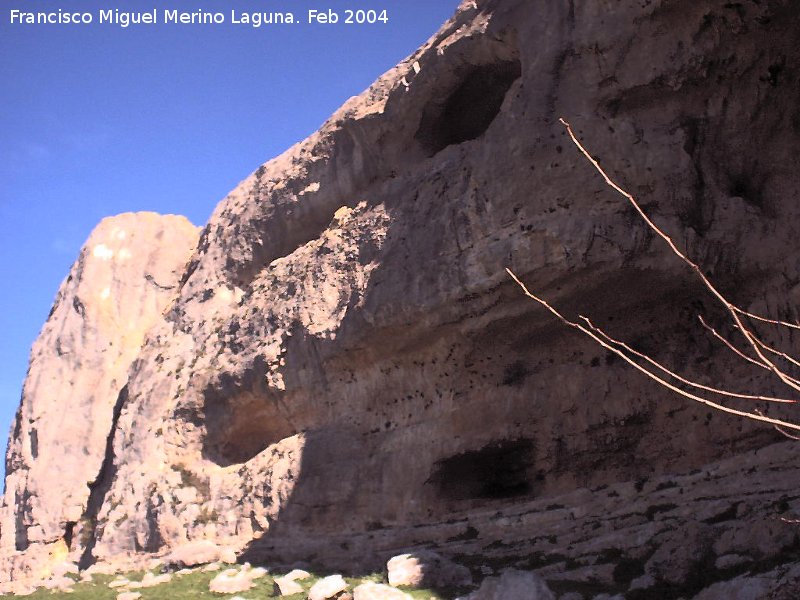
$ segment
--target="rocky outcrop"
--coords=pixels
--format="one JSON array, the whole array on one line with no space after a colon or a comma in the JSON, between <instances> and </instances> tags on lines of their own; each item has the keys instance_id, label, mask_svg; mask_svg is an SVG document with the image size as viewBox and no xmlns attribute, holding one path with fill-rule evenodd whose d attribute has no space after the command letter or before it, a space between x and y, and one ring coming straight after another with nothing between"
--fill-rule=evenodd
<instances>
[{"instance_id":1,"label":"rocky outcrop","mask_svg":"<svg viewBox=\"0 0 800 600\"><path fill-rule=\"evenodd\" d=\"M19 410L12 428L6 460L6 488L0 515L2 563L5 574L15 578L50 576L52 566L66 559L71 549L77 548L86 532L86 517L90 494L102 470L109 437L113 434L126 394L127 373L150 329L178 292L178 283L197 240L198 230L183 217L136 213L105 219L92 233L60 289L46 324L31 351L30 365Z\"/></svg>"},{"instance_id":2,"label":"rocky outcrop","mask_svg":"<svg viewBox=\"0 0 800 600\"><path fill-rule=\"evenodd\" d=\"M552 320L503 273L509 266L535 290L570 313L587 313L612 333L704 383L724 381L759 393L780 394L774 382L706 336L695 315L718 325L721 315L687 270L668 253L570 145L558 117L567 117L588 145L737 303L794 321L800 286L800 256L797 252L800 173L787 161L800 136L798 72L800 11L785 1L737 4L712 1L586 2L464 1L455 16L425 46L339 110L317 133L256 170L222 201L206 226L168 311L154 323L127 374L118 418L103 421L112 434L105 465L83 510L90 526L71 552L85 564L130 562L202 539L238 549L243 560L290 564L298 560L340 569L373 569L400 551L428 547L475 567L536 569L557 592L626 594L630 597L690 597L717 580L788 569L797 558L795 539L797 446L766 427L715 413L672 396ZM25 514L25 483L12 484L6 514ZM2 544L10 548L4 520Z\"/></svg>"}]
</instances>

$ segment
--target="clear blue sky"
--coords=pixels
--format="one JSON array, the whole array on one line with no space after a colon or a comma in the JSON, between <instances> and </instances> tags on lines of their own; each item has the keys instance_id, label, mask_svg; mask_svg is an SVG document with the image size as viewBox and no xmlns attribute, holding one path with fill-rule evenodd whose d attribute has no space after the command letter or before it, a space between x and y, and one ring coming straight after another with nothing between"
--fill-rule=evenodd
<instances>
[{"instance_id":1,"label":"clear blue sky","mask_svg":"<svg viewBox=\"0 0 800 600\"><path fill-rule=\"evenodd\" d=\"M35 0L0 0L0 276L4 289L0 297L0 437L3 447L20 395L30 347L45 320L58 287L93 227L105 216L139 210L184 214L197 225L204 224L218 201L257 166L313 132L339 106L423 43L455 10L458 0L193 0ZM292 25L256 28L228 24L212 26L132 26L126 29L97 23L98 9L145 10L166 9L222 11L230 21L230 11L292 11L304 18L309 7L342 11L347 7L387 9L389 25L359 26ZM94 25L10 25L10 9L88 11L95 14Z\"/></svg>"}]
</instances>

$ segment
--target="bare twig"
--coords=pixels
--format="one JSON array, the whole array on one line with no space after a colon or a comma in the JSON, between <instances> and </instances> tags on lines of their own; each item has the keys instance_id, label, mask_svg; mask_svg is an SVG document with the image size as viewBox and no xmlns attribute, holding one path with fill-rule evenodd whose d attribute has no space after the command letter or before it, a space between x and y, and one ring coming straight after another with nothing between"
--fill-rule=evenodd
<instances>
[{"instance_id":1,"label":"bare twig","mask_svg":"<svg viewBox=\"0 0 800 600\"><path fill-rule=\"evenodd\" d=\"M714 336L725 344L731 350L743 359L757 366L767 370L771 370L768 365L762 363L745 354L733 345L733 344L720 334L712 327L706 323L702 316L698 315L698 318L703 326ZM782 353L768 345L758 338L756 338L756 342L762 347L769 352L779 356L795 364L800 367L800 363L784 353ZM786 376L800 386L800 379L788 375Z\"/></svg>"},{"instance_id":2,"label":"bare twig","mask_svg":"<svg viewBox=\"0 0 800 600\"><path fill-rule=\"evenodd\" d=\"M796 441L800 441L800 436L795 435L788 432L779 425L773 425L774 429L785 437ZM754 411L760 415L764 414L759 410Z\"/></svg>"},{"instance_id":3,"label":"bare twig","mask_svg":"<svg viewBox=\"0 0 800 600\"><path fill-rule=\"evenodd\" d=\"M706 323L702 316L698 314L698 318L703 326L714 336L727 346L727 347L741 358L763 369L769 370L768 366L753 358L745 354L737 348L728 340L720 334L712 327Z\"/></svg>"},{"instance_id":4,"label":"bare twig","mask_svg":"<svg viewBox=\"0 0 800 600\"><path fill-rule=\"evenodd\" d=\"M637 351L625 343L610 336L600 328L592 323L590 319L584 316L580 316L590 329L611 343L615 344L629 353L645 361L664 373L686 385L716 394L739 399L761 401L777 403L792 404L797 403L797 400L730 392L725 390L708 386L685 378L667 368L649 356Z\"/></svg>"},{"instance_id":5,"label":"bare twig","mask_svg":"<svg viewBox=\"0 0 800 600\"><path fill-rule=\"evenodd\" d=\"M797 367L800 367L800 362L789 355L776 349L757 338L756 340L759 345L765 350L770 353L783 359ZM800 380L795 379L796 382Z\"/></svg>"},{"instance_id":6,"label":"bare twig","mask_svg":"<svg viewBox=\"0 0 800 600\"><path fill-rule=\"evenodd\" d=\"M643 367L618 348L607 342L594 332L579 323L570 320L565 317L556 309L543 299L531 293L525 285L510 269L506 269L507 272L529 298L533 299L549 311L559 320L566 325L580 331L606 349L612 352L651 379L668 389L687 398L720 411L792 430L800 431L800 425L785 421L771 418L761 414L742 411L725 406L681 389Z\"/></svg>"},{"instance_id":7,"label":"bare twig","mask_svg":"<svg viewBox=\"0 0 800 600\"><path fill-rule=\"evenodd\" d=\"M771 319L751 313L742 309L738 307L734 306L734 308L738 313L750 318L754 320L766 323L800 330L800 324L787 322L786 321L776 320Z\"/></svg>"},{"instance_id":8,"label":"bare twig","mask_svg":"<svg viewBox=\"0 0 800 600\"><path fill-rule=\"evenodd\" d=\"M672 379L686 386L714 394L736 399L793 404L799 400L740 393L705 385L686 378L669 369L647 354L637 351L623 341L614 338L597 326L588 317L580 316L578 321L569 320L545 300L531 292L510 269L505 269L526 295L545 308L562 323L579 331L660 385L686 398L723 412L772 425L778 432L794 440L800 440L800 436L790 432L800 432L800 425L785 420L768 417L758 409L748 412L729 407L677 386L667 379ZM569 123L560 118L574 144L610 187L627 199L649 228L665 242L673 253L696 274L705 287L725 308L735 327L743 336L756 358L750 356L738 348L699 317L701 324L740 358L772 373L783 383L796 392L800 392L800 380L783 371L768 355L780 358L800 369L800 361L764 342L757 333L745 324L744 318L781 327L800 329L800 325L767 318L745 311L728 300L705 275L700 267L681 251L670 236L661 229L649 218L633 195L614 182L576 137Z\"/></svg>"},{"instance_id":9,"label":"bare twig","mask_svg":"<svg viewBox=\"0 0 800 600\"><path fill-rule=\"evenodd\" d=\"M627 199L650 229L665 241L673 253L681 259L689 268L693 270L706 288L726 309L736 325L740 330L760 361L770 369L784 384L800 393L800 383L785 373L765 355L757 340L755 333L749 330L742 321L742 315L749 314L732 304L711 282L696 263L680 250L669 235L659 228L647 215L634 197L611 179L599 164L576 137L569 123L562 118L560 121L564 126L574 144L604 179L609 186ZM784 324L783 322L766 320L778 324ZM786 322L785 326L793 326Z\"/></svg>"}]
</instances>

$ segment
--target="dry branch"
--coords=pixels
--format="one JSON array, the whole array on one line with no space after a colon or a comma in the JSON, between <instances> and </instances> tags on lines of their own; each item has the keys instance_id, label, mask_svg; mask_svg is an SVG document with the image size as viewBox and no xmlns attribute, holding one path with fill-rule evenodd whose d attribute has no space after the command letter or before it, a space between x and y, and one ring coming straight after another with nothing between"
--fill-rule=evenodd
<instances>
[{"instance_id":1,"label":"dry branch","mask_svg":"<svg viewBox=\"0 0 800 600\"><path fill-rule=\"evenodd\" d=\"M610 336L584 316L579 317L584 323L569 320L548 302L532 293L511 270L506 270L526 295L551 312L559 321L593 339L597 344L621 358L630 365L660 385L684 397L723 412L773 425L779 432L793 439L800 439L789 431L800 431L800 425L784 420L767 417L759 409L749 412L732 408L681 388L669 381L671 379L698 390L731 398L793 404L799 400L741 393L705 385L686 378L669 369L648 355L637 351L627 344ZM568 122L560 119L574 144L610 187L626 198L649 228L666 243L672 252L695 273L705 287L726 310L736 328L743 336L756 358L749 356L720 334L700 317L703 326L741 358L773 373L782 383L796 392L800 392L800 380L788 374L770 359L768 355L773 355L783 359L795 366L800 367L800 361L766 344L758 335L756 331L745 324L744 318L781 327L800 329L800 325L772 319L753 314L735 305L725 297L707 277L699 266L681 251L669 235L661 229L649 218L633 195L613 181L577 138Z\"/></svg>"},{"instance_id":2,"label":"dry branch","mask_svg":"<svg viewBox=\"0 0 800 600\"><path fill-rule=\"evenodd\" d=\"M627 344L610 336L600 328L596 326L586 316L580 316L580 319L587 323L590 328L611 343L621 348L627 352L645 361L664 373L686 385L720 395L746 400L752 400L779 403L792 404L797 403L797 400L739 393L729 391L705 385L685 378L667 368L649 356L637 351Z\"/></svg>"},{"instance_id":3,"label":"dry branch","mask_svg":"<svg viewBox=\"0 0 800 600\"><path fill-rule=\"evenodd\" d=\"M569 123L562 118L560 121L565 127L574 144L594 167L610 187L627 199L651 230L664 240L675 255L679 257L696 275L707 289L725 308L761 362L765 365L785 384L800 393L800 384L781 370L764 354L756 340L755 334L745 326L740 316L749 313L733 305L712 283L706 276L697 264L692 261L679 249L670 236L658 227L647 215L633 196L612 180L576 137ZM790 324L759 317L760 320L776 324L794 327Z\"/></svg>"}]
</instances>

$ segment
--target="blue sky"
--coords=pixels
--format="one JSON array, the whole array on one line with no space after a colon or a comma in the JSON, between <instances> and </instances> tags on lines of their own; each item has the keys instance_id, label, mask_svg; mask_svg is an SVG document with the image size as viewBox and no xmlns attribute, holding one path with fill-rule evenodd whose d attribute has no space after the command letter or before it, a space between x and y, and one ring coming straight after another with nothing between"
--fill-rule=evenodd
<instances>
[{"instance_id":1,"label":"blue sky","mask_svg":"<svg viewBox=\"0 0 800 600\"><path fill-rule=\"evenodd\" d=\"M204 224L217 202L255 167L313 132L339 106L419 46L455 11L458 0L195 0L61 0L0 0L0 224L0 278L5 288L0 297L0 325L3 335L0 359L0 436L4 441L20 397L30 347L45 320L58 287L93 227L105 216L139 210L184 214L197 225ZM160 25L123 28L96 23L99 9L143 10L168 9L222 11L230 19L230 11L291 11L304 18L309 8L343 10L347 8L386 9L390 23L360 26L303 24L279 27ZM10 9L44 11L88 11L95 14L94 25L11 25Z\"/></svg>"}]
</instances>

